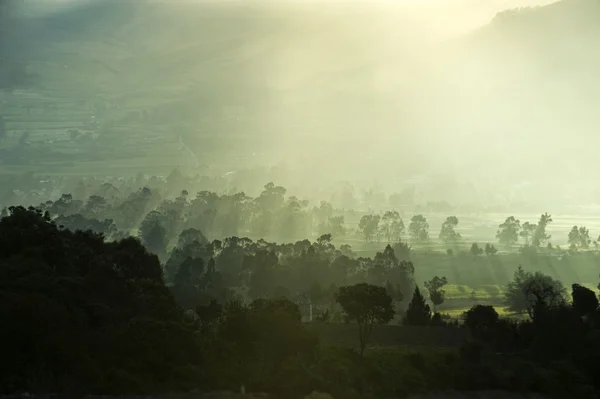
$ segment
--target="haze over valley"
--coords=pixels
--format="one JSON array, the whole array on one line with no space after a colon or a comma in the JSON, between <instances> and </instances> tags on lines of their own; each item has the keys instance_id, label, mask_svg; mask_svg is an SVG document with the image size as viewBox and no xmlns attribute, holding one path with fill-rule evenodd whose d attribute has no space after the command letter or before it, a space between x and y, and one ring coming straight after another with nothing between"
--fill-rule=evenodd
<instances>
[{"instance_id":1,"label":"haze over valley","mask_svg":"<svg viewBox=\"0 0 600 399\"><path fill-rule=\"evenodd\" d=\"M555 3L515 1L347 2L255 2L67 1L55 9L57 3L27 0L13 13L12 52L27 65L27 78L10 93L3 93L2 110L8 134L1 150L11 152L23 131L30 132L27 140L31 148L16 161L7 152L2 155L4 170L18 170L24 162L52 173L53 167L42 167L51 153L65 162L82 163L95 174L169 173L176 166L193 173L223 174L245 168L279 166L273 179L281 179L300 194L311 195L344 179L366 189L378 184L393 192L415 183L424 200L446 200L455 204L526 202L549 208L598 203L599 191L589 182L599 177L590 163L596 147L600 88L596 75L599 65L599 2L592 0L567 0ZM69 143L65 132L71 128L89 132L91 122L96 136L92 147ZM503 11L518 6L535 6L518 11Z\"/></svg>"},{"instance_id":2,"label":"haze over valley","mask_svg":"<svg viewBox=\"0 0 600 399\"><path fill-rule=\"evenodd\" d=\"M600 176L594 163L600 143L600 0L0 0L0 395L0 399L258 399L508 398L593 399L600 397Z\"/></svg>"}]
</instances>

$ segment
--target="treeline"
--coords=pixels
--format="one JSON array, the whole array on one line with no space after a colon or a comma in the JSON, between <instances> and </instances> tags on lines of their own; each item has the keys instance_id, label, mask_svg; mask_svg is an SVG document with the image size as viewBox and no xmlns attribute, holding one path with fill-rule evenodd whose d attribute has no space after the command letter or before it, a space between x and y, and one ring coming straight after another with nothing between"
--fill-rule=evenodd
<instances>
[{"instance_id":1,"label":"treeline","mask_svg":"<svg viewBox=\"0 0 600 399\"><path fill-rule=\"evenodd\" d=\"M574 284L571 301L561 284L543 275L524 272L515 275L512 287L516 298L521 298L531 320L520 322L500 319L492 307L477 306L467 312L464 327L444 323L434 324L431 310L417 287L403 316L404 324L428 325L432 328L469 328L474 339L460 350L389 350L354 351L324 347L303 327L299 305L281 294L260 292L250 301L214 299L200 304L201 298L191 299L179 284L198 284L197 288L218 286L218 262L210 260L204 273L198 273L200 263L189 257L179 266L173 287L166 287L160 261L132 237L107 243L101 234L59 228L44 211L16 207L0 220L0 313L0 386L4 392L141 393L198 390L238 390L243 385L247 391L272 393L282 397L301 397L314 390L332 393L333 397L402 396L412 393L448 389L481 389L534 390L565 397L594 397L598 387L598 300L592 291ZM397 311L394 299L385 286L350 281L333 292L334 301L342 308L344 321L361 327L361 348L366 349L370 332L375 325L389 322ZM325 238L311 245L317 253L336 252ZM390 246L379 255L381 268L394 256ZM430 281L430 292L443 291L445 278ZM247 261L267 265L268 251L256 250L261 256ZM394 272L408 273L408 262L393 263ZM181 294L195 307L179 306L175 298ZM256 288L270 287L269 280ZM294 249L282 245L281 251Z\"/></svg>"},{"instance_id":2,"label":"treeline","mask_svg":"<svg viewBox=\"0 0 600 399\"><path fill-rule=\"evenodd\" d=\"M437 231L433 231L425 214L415 214L409 219L404 219L405 208L400 197L396 201L401 211L390 210L380 213L363 214L358 221L358 213L350 209L336 209L330 202L322 201L316 205L294 196L286 196L287 188L270 183L265 185L258 196L251 197L242 192L219 194L213 191L199 191L194 195L181 187L199 183L174 171L166 180L154 177L148 180L142 177L116 184L99 180L86 183L82 180L67 193L54 200L47 200L40 204L32 204L49 213L60 224L72 229L90 229L103 234L109 239L117 239L131 235L139 235L162 259L175 243L179 234L184 230L192 228L202 231L206 237L221 239L232 236L270 239L280 241L289 241L329 234L338 239L362 237L366 242L396 243L402 241L421 246L433 242L443 243L449 252L463 251L464 245L472 245L471 254L482 254L479 243L466 243L459 231L460 219L456 216L448 216ZM521 221L512 215L498 225L496 236L497 244L480 244L486 254L495 254L499 249L513 251L518 248L529 251L562 251L561 246L553 247L547 228L553 222L551 214L543 213L537 222ZM568 235L569 251L595 249L599 245L585 226L573 226ZM352 221L347 221L346 216L357 217ZM27 204L21 200L18 205Z\"/></svg>"},{"instance_id":3,"label":"treeline","mask_svg":"<svg viewBox=\"0 0 600 399\"><path fill-rule=\"evenodd\" d=\"M204 276L210 268L210 262L217 262L219 283L214 273L211 282L205 276L196 284L214 287L212 295L225 299L250 290L250 297L263 290L259 285L270 279L269 291L288 292L293 296L313 291L313 298L330 298L337 287L356 282L399 285L401 293L406 298L411 292L409 281L415 277L400 277L379 266L383 255L372 258L360 256L347 244L331 250L333 243L344 242L343 237L353 234L342 216L327 201L311 207L308 201L286 196L286 188L267 183L259 196L252 198L242 193L222 195L209 191L200 191L195 196L179 188L191 183L184 175L174 173L165 181L146 181L150 187L137 188L139 181L132 180L120 186L98 180L96 185L72 187L74 194L63 194L56 200L45 201L37 207L48 214L57 225L73 230L89 230L102 235L110 242L132 236L137 237L150 252L157 254L164 265L167 284L173 284L180 265L189 257L196 262L194 270ZM405 223L398 211L387 211L381 215L364 215L357 224L354 234L360 234L365 240L389 243L399 264L410 261L418 263L417 275L421 282L444 274L453 284L468 285L473 289L507 283L515 267L520 264L527 270L539 270L563 281L595 281L596 273L589 274L597 261L597 255L589 250L597 241L591 241L589 230L583 226L575 226L569 235L570 251L551 246L547 227L552 221L551 215L543 213L537 223L522 222L511 216L498 226L498 244L471 243L470 249L457 229L460 220L454 216L447 217L440 227L438 238L446 246L446 254L426 250L430 237L430 226L425 215L416 215ZM253 265L260 263L263 270L255 270ZM416 245L422 251L414 251L410 245ZM3 208L0 214L7 215L9 209ZM322 237L313 241L303 237ZM274 240L293 244L274 244ZM496 256L499 250L504 250L503 256Z\"/></svg>"}]
</instances>

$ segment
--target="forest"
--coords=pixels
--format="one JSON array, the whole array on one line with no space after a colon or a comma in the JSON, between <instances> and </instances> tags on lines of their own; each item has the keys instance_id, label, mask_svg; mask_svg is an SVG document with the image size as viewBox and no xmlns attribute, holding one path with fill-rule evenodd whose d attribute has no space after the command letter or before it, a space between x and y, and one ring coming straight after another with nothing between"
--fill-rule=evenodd
<instances>
[{"instance_id":1,"label":"forest","mask_svg":"<svg viewBox=\"0 0 600 399\"><path fill-rule=\"evenodd\" d=\"M0 0L0 399L190 399L579 398L600 398L600 191L594 183L600 175L592 163L598 143L600 84L600 2L593 0L304 1Z\"/></svg>"},{"instance_id":2,"label":"forest","mask_svg":"<svg viewBox=\"0 0 600 399\"><path fill-rule=\"evenodd\" d=\"M553 216L543 212L537 223L521 222L511 215L498 224L496 236L486 243L465 242L460 233L459 216L447 216L436 235L425 214L402 218L397 210L363 215L353 227L325 200L316 205L286 194L286 188L268 182L254 199L242 193L190 192L184 187L193 185L187 176L175 171L165 179L156 177L121 179L119 184L97 179L81 179L72 191L37 204L5 206L0 223L0 278L1 312L0 343L4 355L0 384L4 392L126 394L225 390L269 393L278 397L303 397L316 390L337 397L400 397L429 391L493 389L540 392L557 397L596 397L599 318L596 274L586 280L566 280L566 276L595 274L600 256L586 226L572 226L564 249L552 244L547 230ZM460 275L472 288L499 286L493 296L478 295L476 290L454 299L450 287ZM359 245L378 250L356 252L349 238L355 236ZM263 238L271 236L288 237L290 241L276 242ZM556 268L570 268L571 274L556 273Z\"/></svg>"}]
</instances>

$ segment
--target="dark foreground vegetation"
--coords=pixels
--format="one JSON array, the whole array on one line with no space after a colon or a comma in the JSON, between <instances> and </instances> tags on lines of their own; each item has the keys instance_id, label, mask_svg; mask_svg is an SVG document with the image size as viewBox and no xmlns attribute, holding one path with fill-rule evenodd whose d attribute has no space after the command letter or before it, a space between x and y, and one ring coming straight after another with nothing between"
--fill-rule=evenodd
<instances>
[{"instance_id":1,"label":"dark foreground vegetation","mask_svg":"<svg viewBox=\"0 0 600 399\"><path fill-rule=\"evenodd\" d=\"M187 257L179 266L172 286L166 286L160 261L134 237L107 242L102 235L89 231L71 231L56 225L48 215L39 210L14 207L0 221L0 354L0 386L4 392L47 392L121 394L185 391L239 390L242 386L249 392L266 392L281 397L301 397L315 390L346 398L374 395L379 397L402 396L425 391L495 389L544 392L559 397L593 397L598 392L600 343L598 300L592 291L578 285L572 286L571 300L567 300L561 284L544 275L518 271L509 288L518 293L531 319L519 322L500 319L493 307L477 305L466 313L464 323L448 322L432 311L417 286L401 319L403 323L449 332L467 328L471 338L459 349L367 348L374 326L394 320L397 309L390 287L362 282L337 288L332 294L342 310L342 322L356 324L360 333L360 351L328 346L302 324L301 308L284 293L257 294L249 303L212 294L222 276L217 263L211 256L206 268L200 258ZM381 269L414 288L409 263L396 261L391 247L379 255ZM252 276L266 272L270 251L255 255ZM321 252L326 240L308 244L304 256ZM429 283L432 290L439 289L440 280Z\"/></svg>"}]
</instances>

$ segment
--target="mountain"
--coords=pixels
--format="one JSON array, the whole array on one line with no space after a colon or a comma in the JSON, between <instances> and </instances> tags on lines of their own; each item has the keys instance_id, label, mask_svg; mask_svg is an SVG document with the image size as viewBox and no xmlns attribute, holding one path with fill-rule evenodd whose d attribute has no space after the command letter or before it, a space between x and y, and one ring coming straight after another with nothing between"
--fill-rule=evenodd
<instances>
[{"instance_id":1,"label":"mountain","mask_svg":"<svg viewBox=\"0 0 600 399\"><path fill-rule=\"evenodd\" d=\"M538 176L551 167L548 163L561 164L560 159L564 158L569 173L583 173L574 161L593 154L591 143L597 144L597 130L600 123L600 81L596 78L600 65L600 3L596 0L566 0L542 7L501 12L486 26L468 35L449 47L451 55L433 71L439 76L448 70L453 77L435 80L436 89L446 93L449 99L432 108L446 109L447 115L440 123L455 127L452 139L470 142L479 138L494 139L494 145L521 158L519 169L530 168Z\"/></svg>"},{"instance_id":2,"label":"mountain","mask_svg":"<svg viewBox=\"0 0 600 399\"><path fill-rule=\"evenodd\" d=\"M225 169L238 167L244 162L273 163L283 159L312 178L314 165L326 165L331 177L372 180L374 170L382 180L433 172L464 174L491 186L520 179L570 179L569 183L584 186L585 180L599 176L579 158L594 156L600 104L600 81L596 78L600 65L600 3L596 0L565 0L544 6L500 12L479 28L448 40L432 40L430 33L446 14L428 7L415 14L398 5L366 3L171 2L144 0L72 1L59 12L25 14L19 35L21 55L28 62L29 86L12 98L17 101L60 102L65 110L76 108L72 103L88 103L69 117L74 123L92 113L106 124L103 137L119 140L119 149L156 154L138 143L147 136L170 135L172 142L160 149L175 148L180 138L207 163L223 162ZM24 129L23 117L7 118L9 128ZM136 117L147 112L151 123L137 126ZM453 26L476 26L457 18ZM263 154L260 161L248 154Z\"/></svg>"}]
</instances>

